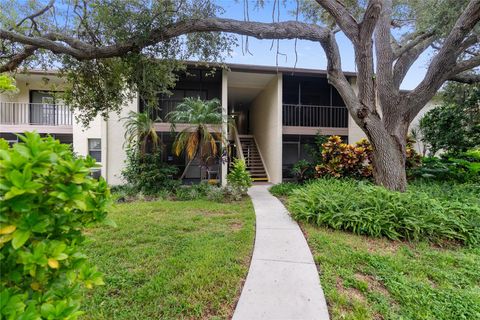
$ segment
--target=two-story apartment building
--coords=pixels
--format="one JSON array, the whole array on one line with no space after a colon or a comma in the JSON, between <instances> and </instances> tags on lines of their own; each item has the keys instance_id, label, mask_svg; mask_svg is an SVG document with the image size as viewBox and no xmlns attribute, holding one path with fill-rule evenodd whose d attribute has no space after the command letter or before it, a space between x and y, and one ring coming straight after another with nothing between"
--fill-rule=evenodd
<instances>
[{"instance_id":1,"label":"two-story apartment building","mask_svg":"<svg viewBox=\"0 0 480 320\"><path fill-rule=\"evenodd\" d=\"M185 97L216 98L221 101L221 111L225 119L221 129L230 142L229 153L233 156L244 158L251 173L255 180L276 183L289 176L291 167L300 159L308 157L304 145L312 143L316 134L341 136L349 142L356 142L365 135L349 115L342 99L334 87L328 84L325 71L321 70L229 64L228 69L218 69L214 72L203 67L191 64L187 73L181 75L171 95L160 97L159 107L151 117L162 119ZM0 137L16 142L15 133L35 130L42 134L50 134L65 143L71 143L75 152L80 155L91 154L101 165L101 173L111 185L122 184L121 172L125 164L126 155L123 147L125 130L123 118L131 111L143 111L143 105L140 97L125 102L120 115L112 114L107 120L97 117L87 129L77 123L73 113L59 101L54 91L62 91L63 82L55 72L32 71L16 76L18 92L12 95L0 94ZM164 160L183 169L186 163L185 156L177 157L170 151L174 137L169 123L160 121L155 125L164 145ZM228 162L214 161L210 170L225 184L228 168ZM205 168L199 166L198 161L189 167L185 179L196 180L205 175ZM354 73L346 73L353 86L356 78ZM226 122L231 119L236 130ZM180 130L185 127L179 124L175 130Z\"/></svg>"}]
</instances>

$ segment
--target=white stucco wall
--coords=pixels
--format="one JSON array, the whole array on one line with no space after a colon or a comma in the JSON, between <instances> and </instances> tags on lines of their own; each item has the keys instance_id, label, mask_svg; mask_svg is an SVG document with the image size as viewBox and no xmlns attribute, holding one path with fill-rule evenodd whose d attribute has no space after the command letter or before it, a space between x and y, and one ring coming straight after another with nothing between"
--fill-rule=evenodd
<instances>
[{"instance_id":1,"label":"white stucco wall","mask_svg":"<svg viewBox=\"0 0 480 320\"><path fill-rule=\"evenodd\" d=\"M127 116L130 111L138 111L138 98L137 96L130 101L126 101L123 106L120 114L115 113L109 114L109 119L105 122L106 126L102 131L102 141L105 141L106 148L102 153L102 159L106 164L104 176L110 185L117 185L125 183L121 176L121 172L125 167L126 153L124 145L125 139L125 120L121 120ZM103 151L103 144L102 146L102 151ZM103 155L105 152L105 158Z\"/></svg>"},{"instance_id":2,"label":"white stucco wall","mask_svg":"<svg viewBox=\"0 0 480 320\"><path fill-rule=\"evenodd\" d=\"M250 108L250 120L252 132L257 142L259 150L263 158L270 182L279 184L282 180L282 90L282 75L278 73L268 84L265 88L254 100Z\"/></svg>"},{"instance_id":3,"label":"white stucco wall","mask_svg":"<svg viewBox=\"0 0 480 320\"><path fill-rule=\"evenodd\" d=\"M103 151L106 146L105 142L102 138L102 129L105 125L103 119L98 115L94 120L92 120L87 128L86 128L74 118L72 127L73 139L73 150L77 155L84 156L88 156L88 139L101 139L102 151L102 160L100 164L102 165L101 172L104 177L104 157L105 153Z\"/></svg>"}]
</instances>

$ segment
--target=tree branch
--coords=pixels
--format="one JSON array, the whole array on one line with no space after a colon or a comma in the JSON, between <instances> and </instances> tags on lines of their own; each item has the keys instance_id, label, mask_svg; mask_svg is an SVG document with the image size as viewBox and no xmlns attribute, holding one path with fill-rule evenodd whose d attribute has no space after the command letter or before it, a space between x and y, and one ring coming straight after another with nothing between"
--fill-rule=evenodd
<instances>
[{"instance_id":1,"label":"tree branch","mask_svg":"<svg viewBox=\"0 0 480 320\"><path fill-rule=\"evenodd\" d=\"M132 51L136 51L155 44L164 41L183 35L196 32L228 32L250 36L260 39L302 39L314 41L320 41L326 39L329 35L329 29L317 25L294 21L271 23L240 21L230 19L210 18L208 19L186 20L152 30L149 36L140 40L134 36L123 43L101 47L93 45L62 33L51 33L36 37L28 36L9 30L0 29L0 38L23 44L45 49L57 54L67 54L79 60L97 59L115 57Z\"/></svg>"},{"instance_id":2,"label":"tree branch","mask_svg":"<svg viewBox=\"0 0 480 320\"><path fill-rule=\"evenodd\" d=\"M356 19L352 16L341 2L334 0L316 0L334 19L339 26L349 39L354 43L358 41L359 31L359 27Z\"/></svg>"},{"instance_id":3,"label":"tree branch","mask_svg":"<svg viewBox=\"0 0 480 320\"><path fill-rule=\"evenodd\" d=\"M480 20L480 0L471 0L463 12L457 20L452 30L444 42L442 47L432 61L427 71L426 75L419 85L412 91L405 95L405 102L406 106L405 116L408 120L412 120L448 78L453 76L451 67L456 66L454 71L462 72L467 65L476 65L475 60L479 59L478 57L470 59L466 62L457 63L456 61L459 55L458 49L462 44L464 40Z\"/></svg>"},{"instance_id":4,"label":"tree branch","mask_svg":"<svg viewBox=\"0 0 480 320\"><path fill-rule=\"evenodd\" d=\"M34 13L24 18L19 22L16 25L16 27L18 27L22 25L26 20L30 20L33 22L35 18L41 15L42 15L50 9L52 8L55 2L55 0L50 0L50 2L43 8L37 12Z\"/></svg>"},{"instance_id":5,"label":"tree branch","mask_svg":"<svg viewBox=\"0 0 480 320\"><path fill-rule=\"evenodd\" d=\"M376 88L377 90L380 101L380 105L384 108L388 105L396 105L384 103L386 101L394 101L398 98L397 95L398 90L395 90L393 83L392 66L394 58L393 51L390 41L392 36L391 33L391 26L392 4L391 0L385 0L375 32L375 41L377 66L377 70L376 74L378 82L382 83L382 86ZM383 114L385 114L387 110L383 110Z\"/></svg>"},{"instance_id":6,"label":"tree branch","mask_svg":"<svg viewBox=\"0 0 480 320\"><path fill-rule=\"evenodd\" d=\"M449 80L462 83L471 84L480 83L480 74L468 73L464 72L464 73L457 74L447 79Z\"/></svg>"},{"instance_id":7,"label":"tree branch","mask_svg":"<svg viewBox=\"0 0 480 320\"><path fill-rule=\"evenodd\" d=\"M354 43L355 59L358 69L357 82L359 90L358 96L360 103L364 108L364 117L366 117L368 113L377 113L376 106L375 78L373 52L373 41L372 36L374 31L382 9L381 0L370 0L366 10L362 21L359 26L359 35Z\"/></svg>"},{"instance_id":8,"label":"tree branch","mask_svg":"<svg viewBox=\"0 0 480 320\"><path fill-rule=\"evenodd\" d=\"M394 65L393 72L393 86L398 90L407 73L413 64L418 58L432 43L436 39L433 35L428 38L424 38L423 42L417 43L416 46L412 46L407 50L403 52L401 56L399 56Z\"/></svg>"},{"instance_id":9,"label":"tree branch","mask_svg":"<svg viewBox=\"0 0 480 320\"><path fill-rule=\"evenodd\" d=\"M429 32L423 33L423 32L409 40L405 40L404 43L400 43L398 49L394 50L394 55L397 59L398 58L408 51L422 43L426 40L431 38L434 36L434 32Z\"/></svg>"},{"instance_id":10,"label":"tree branch","mask_svg":"<svg viewBox=\"0 0 480 320\"><path fill-rule=\"evenodd\" d=\"M2 65L0 65L0 73L13 71L18 68L19 65L28 58L34 54L37 49L37 47L28 45L24 47L23 51L13 55L6 64Z\"/></svg>"},{"instance_id":11,"label":"tree branch","mask_svg":"<svg viewBox=\"0 0 480 320\"><path fill-rule=\"evenodd\" d=\"M450 73L452 76L472 69L476 67L480 66L480 54L479 54L467 60L460 61L452 68Z\"/></svg>"}]
</instances>

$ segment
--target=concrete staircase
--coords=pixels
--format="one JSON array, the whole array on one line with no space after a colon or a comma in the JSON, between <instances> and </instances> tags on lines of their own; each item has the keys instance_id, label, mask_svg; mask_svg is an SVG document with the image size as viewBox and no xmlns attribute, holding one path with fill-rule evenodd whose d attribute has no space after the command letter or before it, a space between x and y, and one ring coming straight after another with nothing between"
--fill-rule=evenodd
<instances>
[{"instance_id":1,"label":"concrete staircase","mask_svg":"<svg viewBox=\"0 0 480 320\"><path fill-rule=\"evenodd\" d=\"M243 154L247 168L247 171L249 171L253 181L268 181L268 177L261 157L254 139L252 135L240 135L239 138Z\"/></svg>"}]
</instances>

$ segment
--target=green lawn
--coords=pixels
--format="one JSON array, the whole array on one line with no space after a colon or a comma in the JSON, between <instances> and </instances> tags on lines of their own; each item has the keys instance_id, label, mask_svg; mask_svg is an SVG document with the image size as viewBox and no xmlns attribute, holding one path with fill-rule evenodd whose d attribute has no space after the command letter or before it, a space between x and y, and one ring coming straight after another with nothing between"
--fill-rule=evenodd
<instances>
[{"instance_id":1,"label":"green lawn","mask_svg":"<svg viewBox=\"0 0 480 320\"><path fill-rule=\"evenodd\" d=\"M95 240L86 246L84 251L104 274L105 286L98 287L88 293L84 305L86 309L86 319L224 319L230 317L240 292L243 280L246 276L254 241L254 213L250 200L228 204L197 200L182 202L176 201L138 202L118 205L109 216L119 225L116 229L101 227L89 230L90 237Z\"/></svg>"},{"instance_id":2,"label":"green lawn","mask_svg":"<svg viewBox=\"0 0 480 320\"><path fill-rule=\"evenodd\" d=\"M355 235L341 231L336 231L303 223L302 225L320 271L321 282L324 290L332 319L446 319L480 319L480 248L457 248L444 249L424 243L413 244Z\"/></svg>"},{"instance_id":3,"label":"green lawn","mask_svg":"<svg viewBox=\"0 0 480 320\"><path fill-rule=\"evenodd\" d=\"M462 241L448 239L449 231L452 236L462 233L474 240L478 238L480 225L480 200L477 185L452 183L414 181L409 184L409 192L404 194L392 193L366 183L350 180L319 179L304 185L280 184L269 189L273 194L282 198L294 216L299 220L317 264L332 320L345 319L428 319L435 320L480 319L480 246L475 242L462 246ZM409 242L355 234L367 234L370 229L378 236L388 234L388 226L394 226L399 235L404 235L407 227L428 230L419 234L418 241ZM442 237L436 237L435 232L443 232Z\"/></svg>"}]
</instances>

